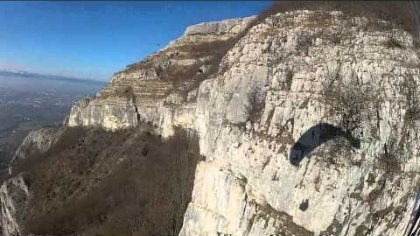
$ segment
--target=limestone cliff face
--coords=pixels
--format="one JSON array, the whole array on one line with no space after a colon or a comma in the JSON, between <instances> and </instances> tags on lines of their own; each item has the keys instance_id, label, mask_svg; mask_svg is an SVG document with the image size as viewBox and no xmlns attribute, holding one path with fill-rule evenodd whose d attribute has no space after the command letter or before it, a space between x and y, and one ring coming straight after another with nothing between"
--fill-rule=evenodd
<instances>
[{"instance_id":1,"label":"limestone cliff face","mask_svg":"<svg viewBox=\"0 0 420 236\"><path fill-rule=\"evenodd\" d=\"M200 137L200 149L206 159L198 164L192 198L187 210L180 236L211 235L419 235L419 138L419 132L416 102L420 81L418 49L414 46L412 35L385 22L358 17L347 17L340 12L294 11L271 16L259 22L253 22L254 18L217 22L189 27L183 36L143 61L115 74L108 86L93 98L87 98L72 107L67 126L100 126L111 130L135 126L142 122L152 123L165 137L172 135L175 126L196 130ZM334 127L357 140L361 145L336 145L340 137L324 140L323 128L329 126ZM334 104L346 106L347 102L356 107L341 107L330 112ZM327 92L339 83L339 93ZM354 121L357 127L343 127Z\"/></svg>"},{"instance_id":2,"label":"limestone cliff face","mask_svg":"<svg viewBox=\"0 0 420 236\"><path fill-rule=\"evenodd\" d=\"M0 189L0 200L2 204L1 207L1 216L0 220L2 232L3 236L21 235L21 229L20 222L18 217L25 208L28 197L28 188L26 184L21 176L17 176L4 182Z\"/></svg>"},{"instance_id":3,"label":"limestone cliff face","mask_svg":"<svg viewBox=\"0 0 420 236\"><path fill-rule=\"evenodd\" d=\"M171 43L165 48L150 56L140 63L131 65L126 69L115 74L107 87L98 93L95 99L88 98L73 106L70 113L68 125L73 126L81 125L86 126L96 125L111 129L116 129L136 126L141 121L151 122L170 135L172 125L179 125L192 128L197 88L200 81L217 69L218 63L234 41L247 27L254 17L243 18L195 25L188 27L184 35Z\"/></svg>"},{"instance_id":4,"label":"limestone cliff face","mask_svg":"<svg viewBox=\"0 0 420 236\"><path fill-rule=\"evenodd\" d=\"M230 69L219 75L216 79L203 82L198 91L195 125L201 136L201 149L208 160L198 167L192 202L186 213L182 235L209 235L220 232L236 235L268 235L283 232L293 232L297 235L361 235L403 235L410 219L419 183L417 144L418 130L416 126L406 130L404 116L407 111L407 100L401 92L404 79L413 77L418 82L419 75L417 50L413 48L411 35L392 28L388 30L372 30L364 18L347 18L338 12L322 13L301 11L269 17L264 22L253 27L227 54L222 62ZM320 123L337 124L336 117L326 115L326 106L321 97L324 82L329 80L331 72L337 77L349 80L355 78L380 90L377 96L381 97L377 110L376 119L366 121L361 126L364 134L360 149L334 156L334 161L330 162L324 152L315 150L296 167L288 159L293 145L306 130ZM404 140L406 160L400 171L394 172L384 168L379 158L393 139ZM391 36L404 46L391 48L386 45ZM254 119L253 114L257 108L261 109L259 118ZM330 148L328 142L317 149Z\"/></svg>"}]
</instances>

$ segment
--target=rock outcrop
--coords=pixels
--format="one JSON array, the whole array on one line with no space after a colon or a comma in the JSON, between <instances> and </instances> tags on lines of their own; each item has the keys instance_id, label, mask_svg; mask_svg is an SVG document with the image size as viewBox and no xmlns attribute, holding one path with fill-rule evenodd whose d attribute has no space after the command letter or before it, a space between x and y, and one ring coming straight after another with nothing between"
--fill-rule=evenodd
<instances>
[{"instance_id":1,"label":"rock outcrop","mask_svg":"<svg viewBox=\"0 0 420 236\"><path fill-rule=\"evenodd\" d=\"M211 34L214 35L218 35L227 33L232 34L237 34L245 30L247 27L255 17L246 17L248 18L238 19L234 19L226 20L218 22L219 21L213 22L208 22L195 25L187 27L186 31L185 32L185 36L192 35L207 35Z\"/></svg>"},{"instance_id":2,"label":"rock outcrop","mask_svg":"<svg viewBox=\"0 0 420 236\"><path fill-rule=\"evenodd\" d=\"M5 181L2 185L0 189L1 212L1 216L0 221L1 225L2 235L8 236L17 235L22 235L21 223L19 217L22 212L25 209L29 193L28 192L28 187L21 175Z\"/></svg>"},{"instance_id":3,"label":"rock outcrop","mask_svg":"<svg viewBox=\"0 0 420 236\"><path fill-rule=\"evenodd\" d=\"M30 132L16 152L12 159L10 166L10 172L12 172L12 167L18 162L34 155L46 152L53 144L57 142L58 138L63 134L63 128L44 128Z\"/></svg>"},{"instance_id":4,"label":"rock outcrop","mask_svg":"<svg viewBox=\"0 0 420 236\"><path fill-rule=\"evenodd\" d=\"M150 122L163 129L163 132L169 132L168 135L172 134L172 128L166 129L167 126L180 125L192 128L192 121L195 108L195 100L198 84L216 70L221 58L255 17L249 17L242 19L237 19L190 26L182 37L172 42L168 46L139 63L133 64L123 71L116 73L107 87L98 93L95 99L85 99L72 107L68 122L68 126L90 126L95 125L110 129L116 129L136 126L140 122ZM173 109L174 104L178 109Z\"/></svg>"},{"instance_id":5,"label":"rock outcrop","mask_svg":"<svg viewBox=\"0 0 420 236\"><path fill-rule=\"evenodd\" d=\"M226 21L189 27L183 36L143 61L115 74L108 86L94 97L73 105L67 126L99 126L112 130L136 126L140 123L151 123L165 137L172 135L176 126L198 131L201 154L207 158L197 165L192 198L187 210L180 236L210 235L419 235L418 203L420 156L417 98L419 94L420 74L418 50L413 43L413 36L388 22L360 17L349 17L338 11L325 12L304 10L276 14L257 21L253 18ZM329 124L358 141L360 145L348 145L348 141L337 138L325 139L319 124ZM292 162L289 155L293 150L299 153L298 162ZM3 223L9 215L2 213ZM337 93L327 93L334 88ZM311 152L304 151L310 146Z\"/></svg>"}]
</instances>

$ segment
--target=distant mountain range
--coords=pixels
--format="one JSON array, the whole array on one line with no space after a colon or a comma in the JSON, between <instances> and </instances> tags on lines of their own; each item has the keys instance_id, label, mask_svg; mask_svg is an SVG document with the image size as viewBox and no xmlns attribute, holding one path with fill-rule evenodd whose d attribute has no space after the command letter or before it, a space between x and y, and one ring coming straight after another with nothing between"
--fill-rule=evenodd
<instances>
[{"instance_id":1,"label":"distant mountain range","mask_svg":"<svg viewBox=\"0 0 420 236\"><path fill-rule=\"evenodd\" d=\"M103 84L106 82L102 81L95 80L89 79L77 78L65 76L58 75L42 74L24 71L18 71L0 70L0 76L21 77L34 79L49 80L58 80L62 81L75 82L91 84Z\"/></svg>"}]
</instances>

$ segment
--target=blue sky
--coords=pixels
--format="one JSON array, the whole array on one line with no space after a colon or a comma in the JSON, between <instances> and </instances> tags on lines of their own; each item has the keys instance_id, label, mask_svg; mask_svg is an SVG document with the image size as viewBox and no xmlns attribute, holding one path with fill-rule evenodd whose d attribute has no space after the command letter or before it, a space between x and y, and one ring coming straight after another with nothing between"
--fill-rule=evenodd
<instances>
[{"instance_id":1,"label":"blue sky","mask_svg":"<svg viewBox=\"0 0 420 236\"><path fill-rule=\"evenodd\" d=\"M269 1L242 2L234 1L182 2L178 1L158 2L69 2L0 2L0 69L11 69L96 79L108 80L113 73L163 47L170 41L182 35L186 26L202 22L254 15L271 4Z\"/></svg>"}]
</instances>

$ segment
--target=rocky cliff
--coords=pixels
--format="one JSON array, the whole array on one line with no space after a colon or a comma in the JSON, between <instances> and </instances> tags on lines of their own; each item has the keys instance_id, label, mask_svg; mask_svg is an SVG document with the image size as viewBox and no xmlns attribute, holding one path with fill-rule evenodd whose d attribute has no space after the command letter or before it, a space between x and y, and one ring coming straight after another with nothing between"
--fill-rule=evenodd
<instances>
[{"instance_id":1,"label":"rocky cliff","mask_svg":"<svg viewBox=\"0 0 420 236\"><path fill-rule=\"evenodd\" d=\"M339 11L315 11L299 10L275 14L265 18L249 18L207 23L188 27L184 35L153 55L115 74L108 86L93 98L87 98L72 107L67 127L100 127L110 130L118 130L149 123L164 137L172 137L177 126L198 132L200 153L205 157L196 167L192 193L179 236L214 235L419 235L419 149L419 128L420 108L418 104L420 76L418 49L411 34L387 21L363 17L348 16ZM1 189L3 235L19 235L8 195L10 183L6 182Z\"/></svg>"}]
</instances>

